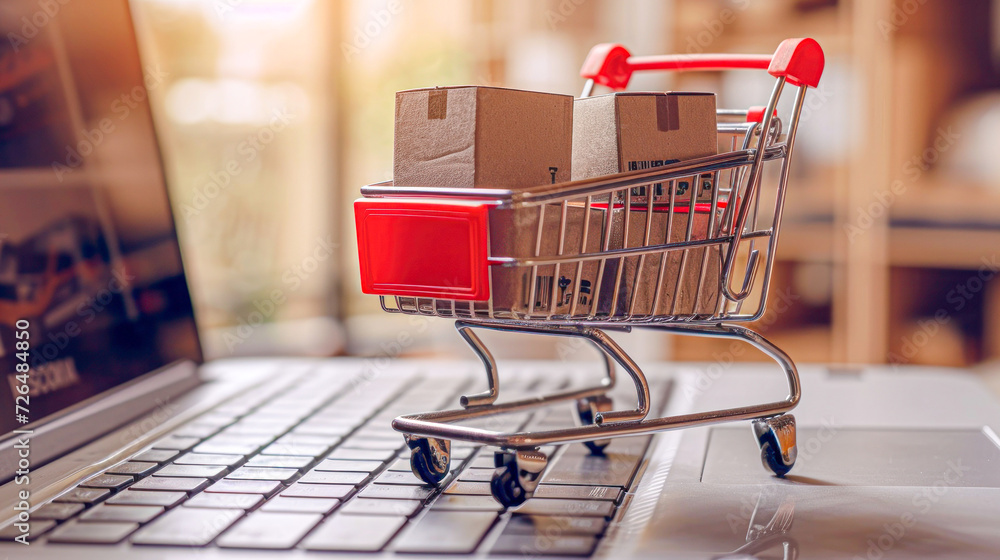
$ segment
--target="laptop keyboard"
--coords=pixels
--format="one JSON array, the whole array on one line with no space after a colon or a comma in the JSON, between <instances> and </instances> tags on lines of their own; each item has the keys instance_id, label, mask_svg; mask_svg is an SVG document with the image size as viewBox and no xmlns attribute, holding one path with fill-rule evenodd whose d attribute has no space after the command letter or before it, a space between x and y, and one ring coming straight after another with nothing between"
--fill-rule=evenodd
<instances>
[{"instance_id":1,"label":"laptop keyboard","mask_svg":"<svg viewBox=\"0 0 1000 560\"><path fill-rule=\"evenodd\" d=\"M362 382L343 376L305 376L278 390L261 389L235 398L202 415L125 461L87 480L32 513L31 536L53 543L108 545L124 542L143 545L281 550L294 548L331 552L474 553L590 556L629 490L651 437L638 436L614 440L604 457L591 456L582 444L543 448L551 459L534 497L516 509L506 510L489 494L495 449L453 440L451 473L438 487L425 485L410 470L408 449L389 423L398 415L454 406L461 391L479 386L474 378L422 379L416 374ZM572 425L571 402L541 410L465 422L497 430L558 428ZM502 379L503 400L552 391L567 386L567 379L553 379L550 371ZM0 531L0 538L13 539L10 528Z\"/></svg>"}]
</instances>

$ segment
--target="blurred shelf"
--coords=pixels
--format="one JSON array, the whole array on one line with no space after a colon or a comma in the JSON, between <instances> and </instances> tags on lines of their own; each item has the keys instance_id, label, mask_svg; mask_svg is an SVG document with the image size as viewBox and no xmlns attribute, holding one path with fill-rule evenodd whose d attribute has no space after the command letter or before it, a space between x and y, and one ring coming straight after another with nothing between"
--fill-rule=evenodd
<instances>
[{"instance_id":1,"label":"blurred shelf","mask_svg":"<svg viewBox=\"0 0 1000 560\"><path fill-rule=\"evenodd\" d=\"M833 226L832 222L819 222L809 223L783 222L779 239L776 259L780 261L815 262L831 262L834 257L834 247Z\"/></svg>"},{"instance_id":2,"label":"blurred shelf","mask_svg":"<svg viewBox=\"0 0 1000 560\"><path fill-rule=\"evenodd\" d=\"M891 227L889 234L889 263L894 266L964 269L977 269L985 263L991 263L990 257L995 256L1000 244L1000 230L926 227Z\"/></svg>"},{"instance_id":3,"label":"blurred shelf","mask_svg":"<svg viewBox=\"0 0 1000 560\"><path fill-rule=\"evenodd\" d=\"M891 202L888 252L890 265L898 266L962 269L977 268L983 264L983 259L995 254L1000 243L1000 193L997 189L958 181L947 182L937 178L930 178L912 186Z\"/></svg>"},{"instance_id":4,"label":"blurred shelf","mask_svg":"<svg viewBox=\"0 0 1000 560\"><path fill-rule=\"evenodd\" d=\"M797 363L828 363L833 361L832 350L832 335L830 327L812 325L797 327L775 328L770 330L749 325L758 330L769 340L784 350ZM722 339L692 336L681 339L674 337L672 358L677 361L718 361L727 356L733 357L733 350L739 343ZM740 361L768 362L771 358L743 344L743 352L736 357Z\"/></svg>"},{"instance_id":5,"label":"blurred shelf","mask_svg":"<svg viewBox=\"0 0 1000 560\"><path fill-rule=\"evenodd\" d=\"M900 195L895 197L890 203L890 220L893 227L911 228L916 227L946 227L971 230L994 229L1000 230L1000 189L958 180L948 180L938 177L931 177L910 186Z\"/></svg>"}]
</instances>

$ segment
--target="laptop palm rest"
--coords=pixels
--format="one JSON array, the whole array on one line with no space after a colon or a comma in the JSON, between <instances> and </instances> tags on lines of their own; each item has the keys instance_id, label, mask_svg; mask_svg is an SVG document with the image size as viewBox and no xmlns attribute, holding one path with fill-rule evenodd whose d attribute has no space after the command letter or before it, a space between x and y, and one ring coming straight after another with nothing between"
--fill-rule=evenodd
<instances>
[{"instance_id":1,"label":"laptop palm rest","mask_svg":"<svg viewBox=\"0 0 1000 560\"><path fill-rule=\"evenodd\" d=\"M759 450L746 429L716 428L711 431L701 480L705 483L724 484L761 484L776 483L833 486L926 487L940 486L974 488L1000 488L1000 450L988 429L896 429L836 428L830 426L817 428L801 428L798 433L798 456L794 471L783 481L769 475L760 468Z\"/></svg>"}]
</instances>

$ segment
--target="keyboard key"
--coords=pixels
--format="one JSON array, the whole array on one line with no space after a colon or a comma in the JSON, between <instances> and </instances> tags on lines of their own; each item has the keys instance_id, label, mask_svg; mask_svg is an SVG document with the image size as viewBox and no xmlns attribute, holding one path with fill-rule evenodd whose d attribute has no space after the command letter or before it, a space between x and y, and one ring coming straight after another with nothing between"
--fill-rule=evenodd
<instances>
[{"instance_id":1,"label":"keyboard key","mask_svg":"<svg viewBox=\"0 0 1000 560\"><path fill-rule=\"evenodd\" d=\"M379 461L362 461L340 460L326 459L317 465L313 470L318 471L356 472L370 473L380 468L383 463Z\"/></svg>"},{"instance_id":2,"label":"keyboard key","mask_svg":"<svg viewBox=\"0 0 1000 560\"><path fill-rule=\"evenodd\" d=\"M312 457L302 456L296 456L258 455L247 461L246 466L251 467L265 467L292 468L300 470L305 468L316 459Z\"/></svg>"},{"instance_id":3,"label":"keyboard key","mask_svg":"<svg viewBox=\"0 0 1000 560\"><path fill-rule=\"evenodd\" d=\"M594 456L571 448L559 454L542 475L541 482L549 484L592 485L615 486L627 488L642 458L645 447L642 451L618 450L610 451L604 456Z\"/></svg>"},{"instance_id":4,"label":"keyboard key","mask_svg":"<svg viewBox=\"0 0 1000 560\"><path fill-rule=\"evenodd\" d=\"M237 480L223 479L208 487L205 491L211 493L260 494L266 496L272 495L282 487L281 483L277 481L249 480Z\"/></svg>"},{"instance_id":5,"label":"keyboard key","mask_svg":"<svg viewBox=\"0 0 1000 560\"><path fill-rule=\"evenodd\" d=\"M415 514L422 507L422 502L414 500L373 499L359 498L350 501L341 508L341 513L363 515L387 515L404 516L409 517Z\"/></svg>"},{"instance_id":6,"label":"keyboard key","mask_svg":"<svg viewBox=\"0 0 1000 560\"><path fill-rule=\"evenodd\" d=\"M261 507L261 511L297 513L310 513L327 514L331 512L340 505L340 500L333 498L309 498L299 497L277 496L266 503Z\"/></svg>"},{"instance_id":7,"label":"keyboard key","mask_svg":"<svg viewBox=\"0 0 1000 560\"><path fill-rule=\"evenodd\" d=\"M358 460L386 462L396 456L396 450L373 450L338 448L328 455L328 459L349 460Z\"/></svg>"},{"instance_id":8,"label":"keyboard key","mask_svg":"<svg viewBox=\"0 0 1000 560\"><path fill-rule=\"evenodd\" d=\"M621 488L612 486L592 486L570 485L540 484L537 488L534 494L534 498L557 498L570 499L603 500L609 501L617 503L624 494L624 492Z\"/></svg>"},{"instance_id":9,"label":"keyboard key","mask_svg":"<svg viewBox=\"0 0 1000 560\"><path fill-rule=\"evenodd\" d=\"M455 481L443 492L446 494L479 495L491 495L491 490L489 482L473 482Z\"/></svg>"},{"instance_id":10,"label":"keyboard key","mask_svg":"<svg viewBox=\"0 0 1000 560\"><path fill-rule=\"evenodd\" d=\"M162 477L193 478L203 478L215 480L228 473L228 468L224 466L171 464L165 466L153 474L153 478Z\"/></svg>"},{"instance_id":11,"label":"keyboard key","mask_svg":"<svg viewBox=\"0 0 1000 560\"><path fill-rule=\"evenodd\" d=\"M131 488L135 490L160 491L178 491L190 493L198 492L206 488L212 481L202 478L177 478L155 477L149 477L136 482Z\"/></svg>"},{"instance_id":12,"label":"keyboard key","mask_svg":"<svg viewBox=\"0 0 1000 560\"><path fill-rule=\"evenodd\" d=\"M180 452L176 450L155 449L151 449L140 453L132 458L131 461L143 462L164 463L169 461L178 455Z\"/></svg>"},{"instance_id":13,"label":"keyboard key","mask_svg":"<svg viewBox=\"0 0 1000 560\"><path fill-rule=\"evenodd\" d=\"M469 464L469 468L495 469L496 467L494 463L494 453L490 452L477 455Z\"/></svg>"},{"instance_id":14,"label":"keyboard key","mask_svg":"<svg viewBox=\"0 0 1000 560\"><path fill-rule=\"evenodd\" d=\"M401 516L387 516L375 517L338 514L328 519L307 538L302 546L308 550L337 551L374 552L381 550L406 522L408 518Z\"/></svg>"},{"instance_id":15,"label":"keyboard key","mask_svg":"<svg viewBox=\"0 0 1000 560\"><path fill-rule=\"evenodd\" d=\"M85 509L85 505L81 503L50 503L42 506L36 511L31 513L31 519L63 521L68 519Z\"/></svg>"},{"instance_id":16,"label":"keyboard key","mask_svg":"<svg viewBox=\"0 0 1000 560\"><path fill-rule=\"evenodd\" d=\"M78 487L56 498L54 502L71 503L79 503L89 505L99 501L111 494L110 490L101 488L82 488Z\"/></svg>"},{"instance_id":17,"label":"keyboard key","mask_svg":"<svg viewBox=\"0 0 1000 560\"><path fill-rule=\"evenodd\" d=\"M422 486L390 485L372 484L362 489L359 493L359 497L370 498L383 498L394 499L425 500L433 494L435 489L431 487Z\"/></svg>"},{"instance_id":18,"label":"keyboard key","mask_svg":"<svg viewBox=\"0 0 1000 560\"><path fill-rule=\"evenodd\" d=\"M491 496L475 495L459 495L443 494L432 504L432 509L439 510L478 511L501 511L505 508Z\"/></svg>"},{"instance_id":19,"label":"keyboard key","mask_svg":"<svg viewBox=\"0 0 1000 560\"><path fill-rule=\"evenodd\" d=\"M244 466L237 469L225 477L229 480L252 480L275 481L286 482L298 475L299 471L295 469L260 467L248 467Z\"/></svg>"},{"instance_id":20,"label":"keyboard key","mask_svg":"<svg viewBox=\"0 0 1000 560\"><path fill-rule=\"evenodd\" d=\"M446 553L455 554L472 553L499 516L496 512L468 511L441 511L431 510L412 527L400 537L396 544L396 550L401 552L424 553Z\"/></svg>"},{"instance_id":21,"label":"keyboard key","mask_svg":"<svg viewBox=\"0 0 1000 560\"><path fill-rule=\"evenodd\" d=\"M186 493L182 492L152 491L140 491L128 489L107 500L106 504L127 505L152 506L162 506L168 508L175 506L187 497Z\"/></svg>"},{"instance_id":22,"label":"keyboard key","mask_svg":"<svg viewBox=\"0 0 1000 560\"><path fill-rule=\"evenodd\" d=\"M260 447L260 445L244 442L222 441L215 441L209 440L194 447L193 451L197 453L216 454L230 454L246 456L255 453Z\"/></svg>"},{"instance_id":23,"label":"keyboard key","mask_svg":"<svg viewBox=\"0 0 1000 560\"><path fill-rule=\"evenodd\" d=\"M375 478L373 483L378 484L391 484L404 485L427 486L427 484L416 476L411 472L392 471L385 471Z\"/></svg>"},{"instance_id":24,"label":"keyboard key","mask_svg":"<svg viewBox=\"0 0 1000 560\"><path fill-rule=\"evenodd\" d=\"M504 530L504 534L513 533L551 535L588 535L597 536L602 534L608 524L608 520L602 517L578 517L535 515L525 515L516 512L511 518Z\"/></svg>"},{"instance_id":25,"label":"keyboard key","mask_svg":"<svg viewBox=\"0 0 1000 560\"><path fill-rule=\"evenodd\" d=\"M536 499L532 498L519 507L518 513L532 515L554 515L580 517L604 517L609 518L613 515L615 506L613 502L593 500L547 499Z\"/></svg>"},{"instance_id":26,"label":"keyboard key","mask_svg":"<svg viewBox=\"0 0 1000 560\"><path fill-rule=\"evenodd\" d=\"M352 484L356 486L361 484L371 476L367 473L327 471L311 471L302 476L298 481L299 483L320 484Z\"/></svg>"},{"instance_id":27,"label":"keyboard key","mask_svg":"<svg viewBox=\"0 0 1000 560\"><path fill-rule=\"evenodd\" d=\"M66 543L93 544L114 544L120 542L137 529L139 525L135 523L101 522L91 522L85 523L71 522L54 530L48 537L49 542Z\"/></svg>"},{"instance_id":28,"label":"keyboard key","mask_svg":"<svg viewBox=\"0 0 1000 560\"><path fill-rule=\"evenodd\" d=\"M301 445L320 446L328 448L340 442L340 437L332 437L312 435L291 433L278 438L274 443L282 445Z\"/></svg>"},{"instance_id":29,"label":"keyboard key","mask_svg":"<svg viewBox=\"0 0 1000 560\"><path fill-rule=\"evenodd\" d=\"M307 422L295 428L293 433L297 435L313 435L333 438L345 436L353 430L353 426L342 424L326 424L311 422Z\"/></svg>"},{"instance_id":30,"label":"keyboard key","mask_svg":"<svg viewBox=\"0 0 1000 560\"><path fill-rule=\"evenodd\" d=\"M194 496L185 503L185 507L193 507L223 509L237 509L248 510L252 509L265 500L261 494L242 494L220 493L203 492Z\"/></svg>"},{"instance_id":31,"label":"keyboard key","mask_svg":"<svg viewBox=\"0 0 1000 560\"><path fill-rule=\"evenodd\" d=\"M490 482L495 471L494 468L485 469L483 468L467 468L459 474L456 480L468 482Z\"/></svg>"},{"instance_id":32,"label":"keyboard key","mask_svg":"<svg viewBox=\"0 0 1000 560\"><path fill-rule=\"evenodd\" d=\"M200 439L203 439L213 435L219 430L219 427L213 425L192 423L172 431L171 436L180 437L188 437Z\"/></svg>"},{"instance_id":33,"label":"keyboard key","mask_svg":"<svg viewBox=\"0 0 1000 560\"><path fill-rule=\"evenodd\" d=\"M395 440L379 440L365 439L352 436L353 437L343 442L342 447L351 449L370 450L375 450L379 451L384 450L393 451L397 451L406 445L401 436Z\"/></svg>"},{"instance_id":34,"label":"keyboard key","mask_svg":"<svg viewBox=\"0 0 1000 560\"><path fill-rule=\"evenodd\" d=\"M502 555L514 555L526 557L545 556L579 556L583 557L591 555L597 543L597 539L592 536L566 535L542 535L510 534L504 533L499 537L490 550L491 554Z\"/></svg>"},{"instance_id":35,"label":"keyboard key","mask_svg":"<svg viewBox=\"0 0 1000 560\"><path fill-rule=\"evenodd\" d=\"M137 523L142 524L151 520L163 512L165 508L161 506L134 506L120 505L102 504L84 513L80 517L80 521L97 521L116 522Z\"/></svg>"},{"instance_id":36,"label":"keyboard key","mask_svg":"<svg viewBox=\"0 0 1000 560\"><path fill-rule=\"evenodd\" d=\"M159 464L151 462L129 461L107 469L106 473L109 474L130 475L128 476L142 477L147 475L157 469Z\"/></svg>"},{"instance_id":37,"label":"keyboard key","mask_svg":"<svg viewBox=\"0 0 1000 560\"><path fill-rule=\"evenodd\" d=\"M105 488L114 491L120 490L132 483L135 479L131 476L125 475L102 474L85 481L80 484L81 487L92 488Z\"/></svg>"},{"instance_id":38,"label":"keyboard key","mask_svg":"<svg viewBox=\"0 0 1000 560\"><path fill-rule=\"evenodd\" d=\"M409 458L401 458L397 459L389 466L388 471L403 472L412 472L412 470Z\"/></svg>"},{"instance_id":39,"label":"keyboard key","mask_svg":"<svg viewBox=\"0 0 1000 560\"><path fill-rule=\"evenodd\" d=\"M168 512L140 530L131 539L134 544L158 545L203 546L213 541L216 537L244 515L244 511L240 509L214 509L188 508L183 506Z\"/></svg>"},{"instance_id":40,"label":"keyboard key","mask_svg":"<svg viewBox=\"0 0 1000 560\"><path fill-rule=\"evenodd\" d=\"M37 520L33 518L28 522L29 530L27 534L24 538L27 542L31 542L45 534L56 526L57 522L52 520ZM21 531L12 524L0 529L0 541L12 541L22 536Z\"/></svg>"},{"instance_id":41,"label":"keyboard key","mask_svg":"<svg viewBox=\"0 0 1000 560\"><path fill-rule=\"evenodd\" d=\"M184 451L193 447L201 442L201 438L191 437L168 436L152 444L152 449L162 449Z\"/></svg>"},{"instance_id":42,"label":"keyboard key","mask_svg":"<svg viewBox=\"0 0 1000 560\"><path fill-rule=\"evenodd\" d=\"M262 455L295 456L319 457L325 454L330 446L326 445L285 444L279 443L274 443L264 448L261 452Z\"/></svg>"},{"instance_id":43,"label":"keyboard key","mask_svg":"<svg viewBox=\"0 0 1000 560\"><path fill-rule=\"evenodd\" d=\"M236 466L244 460L244 456L232 454L219 454L193 453L187 453L172 462L178 465L211 465L222 466L232 468Z\"/></svg>"},{"instance_id":44,"label":"keyboard key","mask_svg":"<svg viewBox=\"0 0 1000 560\"><path fill-rule=\"evenodd\" d=\"M342 500L354 492L355 488L353 485L313 484L303 484L295 483L280 492L282 496L313 498L336 498Z\"/></svg>"},{"instance_id":45,"label":"keyboard key","mask_svg":"<svg viewBox=\"0 0 1000 560\"><path fill-rule=\"evenodd\" d=\"M302 538L306 534L322 520L322 516L317 514L281 513L257 511L250 514L219 538L217 542L218 546L226 548L290 549L296 545Z\"/></svg>"}]
</instances>

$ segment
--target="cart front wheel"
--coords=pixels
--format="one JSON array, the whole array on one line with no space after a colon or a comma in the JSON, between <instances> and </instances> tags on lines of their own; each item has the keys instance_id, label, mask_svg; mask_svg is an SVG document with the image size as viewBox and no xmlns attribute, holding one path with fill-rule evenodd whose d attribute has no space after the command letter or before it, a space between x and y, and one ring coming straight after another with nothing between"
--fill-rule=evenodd
<instances>
[{"instance_id":1,"label":"cart front wheel","mask_svg":"<svg viewBox=\"0 0 1000 560\"><path fill-rule=\"evenodd\" d=\"M794 465L797 454L795 417L789 413L781 416L755 420L752 425L761 450L761 459L764 466L778 476L782 477L788 473Z\"/></svg>"},{"instance_id":2,"label":"cart front wheel","mask_svg":"<svg viewBox=\"0 0 1000 560\"><path fill-rule=\"evenodd\" d=\"M605 413L613 410L613 402L611 398L605 395L599 395L584 398L577 400L576 405L577 416L581 425L585 426L594 424L598 413ZM606 447L611 443L611 439L605 439L582 442L590 451L592 455L603 455Z\"/></svg>"},{"instance_id":3,"label":"cart front wheel","mask_svg":"<svg viewBox=\"0 0 1000 560\"><path fill-rule=\"evenodd\" d=\"M450 470L450 441L441 439L410 436L404 436L407 446L411 449L410 464L412 472L425 483L435 485L442 481L448 474Z\"/></svg>"},{"instance_id":4,"label":"cart front wheel","mask_svg":"<svg viewBox=\"0 0 1000 560\"><path fill-rule=\"evenodd\" d=\"M514 452L496 452L494 463L497 467L491 478L491 489L494 499L505 507L515 507L522 504L533 495L547 462L546 456L538 451L518 451Z\"/></svg>"}]
</instances>

